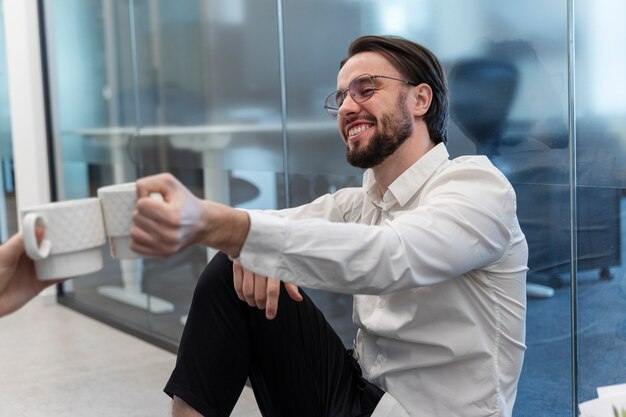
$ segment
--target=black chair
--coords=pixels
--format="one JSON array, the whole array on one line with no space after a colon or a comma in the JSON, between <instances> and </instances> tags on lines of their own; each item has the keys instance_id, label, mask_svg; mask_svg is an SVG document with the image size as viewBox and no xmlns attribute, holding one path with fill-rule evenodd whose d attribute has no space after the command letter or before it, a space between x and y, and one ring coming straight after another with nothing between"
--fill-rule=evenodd
<instances>
[{"instance_id":1,"label":"black chair","mask_svg":"<svg viewBox=\"0 0 626 417\"><path fill-rule=\"evenodd\" d=\"M508 62L486 59L469 59L456 63L448 76L451 102L450 109L452 118L469 139L474 143L477 149L477 153L492 157L499 154L499 149L511 106L517 92L519 77L517 68Z\"/></svg>"}]
</instances>

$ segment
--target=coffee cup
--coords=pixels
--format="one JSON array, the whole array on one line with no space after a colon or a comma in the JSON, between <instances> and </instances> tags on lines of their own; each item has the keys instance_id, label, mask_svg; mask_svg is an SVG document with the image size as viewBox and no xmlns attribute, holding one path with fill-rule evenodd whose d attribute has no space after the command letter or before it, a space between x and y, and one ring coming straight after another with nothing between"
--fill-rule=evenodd
<instances>
[{"instance_id":1,"label":"coffee cup","mask_svg":"<svg viewBox=\"0 0 626 417\"><path fill-rule=\"evenodd\" d=\"M38 278L44 280L73 277L98 271L103 267L102 248L105 242L104 224L99 200L95 198L85 198L87 199L70 200L29 207L21 210L21 215L25 249L28 256L35 261L35 267ZM43 231L43 239L38 241L36 233L37 227L41 227Z\"/></svg>"},{"instance_id":2,"label":"coffee cup","mask_svg":"<svg viewBox=\"0 0 626 417\"><path fill-rule=\"evenodd\" d=\"M104 219L106 233L108 238L111 256L116 259L135 259L142 256L131 250L130 247L131 240L130 233L132 226L132 215L135 209L137 197L136 192L136 183L127 183L111 185L99 188L97 193L100 200ZM163 200L161 194L155 193L149 195L155 199Z\"/></svg>"}]
</instances>

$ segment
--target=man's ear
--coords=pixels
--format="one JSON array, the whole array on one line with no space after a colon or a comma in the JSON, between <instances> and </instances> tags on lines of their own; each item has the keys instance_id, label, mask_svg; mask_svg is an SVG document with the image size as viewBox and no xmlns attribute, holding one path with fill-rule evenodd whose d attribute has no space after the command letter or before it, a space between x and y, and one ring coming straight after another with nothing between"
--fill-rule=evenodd
<instances>
[{"instance_id":1,"label":"man's ear","mask_svg":"<svg viewBox=\"0 0 626 417\"><path fill-rule=\"evenodd\" d=\"M413 115L417 117L421 117L426 114L431 104L432 100L432 89L427 83L423 83L413 88L415 103L413 109Z\"/></svg>"}]
</instances>

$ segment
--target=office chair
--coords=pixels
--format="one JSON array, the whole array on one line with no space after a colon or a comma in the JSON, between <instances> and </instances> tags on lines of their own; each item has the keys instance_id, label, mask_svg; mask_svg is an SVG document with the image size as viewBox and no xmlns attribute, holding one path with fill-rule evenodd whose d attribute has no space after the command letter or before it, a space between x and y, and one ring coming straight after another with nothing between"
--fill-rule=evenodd
<instances>
[{"instance_id":1,"label":"office chair","mask_svg":"<svg viewBox=\"0 0 626 417\"><path fill-rule=\"evenodd\" d=\"M464 60L456 63L451 70L448 78L451 97L450 109L452 118L463 132L476 145L477 153L485 155L493 161L500 153L500 149L503 144L510 146L518 143L523 139L518 137L503 138L510 110L517 92L519 84L519 73L517 68L509 62L494 59L480 58ZM544 298L551 297L554 293L554 289L548 286L531 283L527 283L527 295L535 297ZM518 215L522 229L526 232L525 227L538 219L529 219L525 222L523 210L519 210L523 201L532 199L531 205L535 203L533 196L525 195L516 190L518 197ZM527 238L529 246L529 266L532 270L533 257L536 241L534 237L527 234ZM551 237L547 235L548 243Z\"/></svg>"}]
</instances>

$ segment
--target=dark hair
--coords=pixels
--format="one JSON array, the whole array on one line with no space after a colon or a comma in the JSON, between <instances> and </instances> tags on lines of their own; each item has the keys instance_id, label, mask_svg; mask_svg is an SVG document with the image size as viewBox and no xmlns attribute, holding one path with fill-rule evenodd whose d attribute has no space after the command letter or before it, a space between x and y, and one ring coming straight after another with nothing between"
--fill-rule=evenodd
<instances>
[{"instance_id":1,"label":"dark hair","mask_svg":"<svg viewBox=\"0 0 626 417\"><path fill-rule=\"evenodd\" d=\"M428 49L414 42L395 36L377 36L367 35L355 39L349 47L347 57L342 60L340 66L340 70L350 58L357 54L364 52L375 52L383 55L407 80L417 84L426 83L431 87L433 94L432 103L424 117L431 139L434 143L447 142L448 94L447 82L443 68L438 58Z\"/></svg>"}]
</instances>

